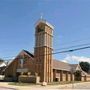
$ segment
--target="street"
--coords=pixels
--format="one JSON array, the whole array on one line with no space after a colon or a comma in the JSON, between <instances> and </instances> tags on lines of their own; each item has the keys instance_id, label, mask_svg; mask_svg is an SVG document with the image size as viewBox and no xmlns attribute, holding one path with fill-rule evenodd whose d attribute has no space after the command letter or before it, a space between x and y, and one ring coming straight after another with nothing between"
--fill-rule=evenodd
<instances>
[{"instance_id":1,"label":"street","mask_svg":"<svg viewBox=\"0 0 90 90\"><path fill-rule=\"evenodd\" d=\"M17 90L13 88L4 87L0 87L0 90Z\"/></svg>"},{"instance_id":2,"label":"street","mask_svg":"<svg viewBox=\"0 0 90 90\"><path fill-rule=\"evenodd\" d=\"M15 85L8 85L8 83L6 82L0 82L0 90L63 90L61 89L65 90L63 89L67 90L65 89L70 90L75 89L73 90L77 89L75 90L86 89L90 89L90 82L77 83L73 84L57 85L49 85L45 86L37 85L27 85L23 86Z\"/></svg>"}]
</instances>

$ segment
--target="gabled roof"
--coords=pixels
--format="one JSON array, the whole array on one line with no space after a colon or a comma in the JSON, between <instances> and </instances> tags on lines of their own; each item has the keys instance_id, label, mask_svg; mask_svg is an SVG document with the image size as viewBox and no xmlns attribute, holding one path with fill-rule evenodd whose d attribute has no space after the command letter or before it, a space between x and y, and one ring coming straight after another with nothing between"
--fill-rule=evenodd
<instances>
[{"instance_id":1,"label":"gabled roof","mask_svg":"<svg viewBox=\"0 0 90 90\"><path fill-rule=\"evenodd\" d=\"M61 70L74 72L78 70L82 71L82 70L79 64L71 64L67 63L54 59L53 62L53 69Z\"/></svg>"},{"instance_id":2,"label":"gabled roof","mask_svg":"<svg viewBox=\"0 0 90 90\"><path fill-rule=\"evenodd\" d=\"M34 57L35 56L26 50L22 50L14 59L9 61L7 67L7 69L9 65L14 62L19 55L23 52L24 52L28 55L33 59Z\"/></svg>"},{"instance_id":3,"label":"gabled roof","mask_svg":"<svg viewBox=\"0 0 90 90\"><path fill-rule=\"evenodd\" d=\"M79 64L69 64L71 68L71 71L72 69L74 73L75 72L78 65Z\"/></svg>"},{"instance_id":4,"label":"gabled roof","mask_svg":"<svg viewBox=\"0 0 90 90\"><path fill-rule=\"evenodd\" d=\"M33 58L34 58L34 55L28 51L26 50L22 50L25 52Z\"/></svg>"},{"instance_id":5,"label":"gabled roof","mask_svg":"<svg viewBox=\"0 0 90 90\"><path fill-rule=\"evenodd\" d=\"M53 69L61 70L70 71L71 71L71 68L69 64L64 62L60 61L54 59L53 62Z\"/></svg>"},{"instance_id":6,"label":"gabled roof","mask_svg":"<svg viewBox=\"0 0 90 90\"><path fill-rule=\"evenodd\" d=\"M74 73L76 71L78 64L71 64L67 63L54 59L53 60L53 69L61 70L66 71L72 71L73 68ZM34 55L26 50L22 50L18 55L16 58L22 53L24 52L25 53L28 55L34 60ZM8 65L9 66L15 59L11 61Z\"/></svg>"},{"instance_id":7,"label":"gabled roof","mask_svg":"<svg viewBox=\"0 0 90 90\"><path fill-rule=\"evenodd\" d=\"M82 76L89 76L89 74L82 70L81 73Z\"/></svg>"}]
</instances>

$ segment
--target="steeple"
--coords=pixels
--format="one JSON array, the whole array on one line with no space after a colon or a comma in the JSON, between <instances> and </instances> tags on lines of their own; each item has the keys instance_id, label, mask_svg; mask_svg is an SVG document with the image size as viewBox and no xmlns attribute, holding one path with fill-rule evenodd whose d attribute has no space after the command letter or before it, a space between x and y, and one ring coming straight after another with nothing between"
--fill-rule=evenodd
<instances>
[{"instance_id":1,"label":"steeple","mask_svg":"<svg viewBox=\"0 0 90 90\"><path fill-rule=\"evenodd\" d=\"M53 30L54 30L54 26L50 24L50 23L46 21L47 20L43 18L43 15L41 15L40 19L35 23L35 27L37 27L40 23L41 25L41 23L46 25L52 29Z\"/></svg>"},{"instance_id":2,"label":"steeple","mask_svg":"<svg viewBox=\"0 0 90 90\"><path fill-rule=\"evenodd\" d=\"M42 14L40 20L38 20L37 24L36 22L35 33L35 50L34 48L35 62L36 66L35 67L35 72L39 74L37 75L40 76L40 81L43 82L52 82L53 77L53 73L51 72L53 72L52 65L52 54L53 46L52 48L53 33L53 29L54 29L52 25L45 20L43 19Z\"/></svg>"}]
</instances>

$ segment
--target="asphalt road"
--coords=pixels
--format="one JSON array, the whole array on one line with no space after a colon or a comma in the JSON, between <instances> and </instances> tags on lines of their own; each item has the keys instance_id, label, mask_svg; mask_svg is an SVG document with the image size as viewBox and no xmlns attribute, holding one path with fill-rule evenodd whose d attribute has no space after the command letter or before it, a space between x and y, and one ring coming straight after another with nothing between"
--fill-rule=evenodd
<instances>
[{"instance_id":1,"label":"asphalt road","mask_svg":"<svg viewBox=\"0 0 90 90\"><path fill-rule=\"evenodd\" d=\"M13 88L1 87L0 87L0 90L17 90Z\"/></svg>"}]
</instances>

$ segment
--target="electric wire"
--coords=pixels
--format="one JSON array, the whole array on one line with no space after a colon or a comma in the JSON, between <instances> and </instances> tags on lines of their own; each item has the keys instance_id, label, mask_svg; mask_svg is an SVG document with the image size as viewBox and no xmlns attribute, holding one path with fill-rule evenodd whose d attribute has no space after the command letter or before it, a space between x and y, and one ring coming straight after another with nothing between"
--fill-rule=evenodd
<instances>
[{"instance_id":1,"label":"electric wire","mask_svg":"<svg viewBox=\"0 0 90 90\"><path fill-rule=\"evenodd\" d=\"M64 50L56 52L46 54L40 55L39 56L49 55L53 54L51 55L56 54L65 53L77 51L85 49L89 49L90 47L90 45L86 46L80 47L77 48ZM13 58L6 57L2 57L5 58L11 59ZM15 55L15 57L16 57L16 56Z\"/></svg>"}]
</instances>

